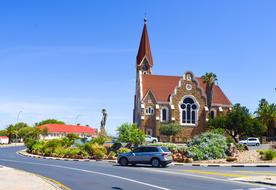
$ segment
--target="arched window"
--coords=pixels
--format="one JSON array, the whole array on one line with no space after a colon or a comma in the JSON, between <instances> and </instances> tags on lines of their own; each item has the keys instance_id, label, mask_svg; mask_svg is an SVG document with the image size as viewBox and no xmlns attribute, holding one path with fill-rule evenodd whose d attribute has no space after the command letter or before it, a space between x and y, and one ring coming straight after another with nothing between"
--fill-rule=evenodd
<instances>
[{"instance_id":1,"label":"arched window","mask_svg":"<svg viewBox=\"0 0 276 190\"><path fill-rule=\"evenodd\" d=\"M145 114L148 115L154 115L154 111L153 107L147 107L145 110Z\"/></svg>"},{"instance_id":2,"label":"arched window","mask_svg":"<svg viewBox=\"0 0 276 190\"><path fill-rule=\"evenodd\" d=\"M168 108L167 107L163 107L161 110L161 122L168 122L168 117L169 119L168 115L169 117Z\"/></svg>"},{"instance_id":3,"label":"arched window","mask_svg":"<svg viewBox=\"0 0 276 190\"><path fill-rule=\"evenodd\" d=\"M213 120L216 116L216 110L212 109L210 113L211 120L212 118Z\"/></svg>"},{"instance_id":4,"label":"arched window","mask_svg":"<svg viewBox=\"0 0 276 190\"><path fill-rule=\"evenodd\" d=\"M198 106L196 102L190 97L186 97L188 98L184 98L183 102L180 104L181 112L181 123L184 124L190 124L195 125L197 123L198 113Z\"/></svg>"}]
</instances>

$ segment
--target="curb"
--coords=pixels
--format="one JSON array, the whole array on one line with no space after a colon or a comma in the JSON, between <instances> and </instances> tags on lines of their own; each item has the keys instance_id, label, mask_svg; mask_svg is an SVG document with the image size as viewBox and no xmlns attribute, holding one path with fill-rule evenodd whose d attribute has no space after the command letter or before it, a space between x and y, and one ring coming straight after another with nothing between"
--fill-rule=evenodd
<instances>
[{"instance_id":1,"label":"curb","mask_svg":"<svg viewBox=\"0 0 276 190\"><path fill-rule=\"evenodd\" d=\"M276 167L276 164L272 163L274 164L195 164L179 163L172 163L172 165L179 166L186 166L203 167Z\"/></svg>"},{"instance_id":2,"label":"curb","mask_svg":"<svg viewBox=\"0 0 276 190\"><path fill-rule=\"evenodd\" d=\"M258 164L212 164L188 163L180 163L174 162L170 164L176 166L184 166L203 167L276 167L276 163L270 164L265 164L267 163L261 164L262 163ZM53 160L70 161L89 162L100 162L113 163L117 163L117 161L115 160L100 160L82 159L76 159L64 158L52 157L48 157L30 154L25 151L26 150L22 150L17 152L17 154L19 154L23 156L35 158L46 159Z\"/></svg>"},{"instance_id":3,"label":"curb","mask_svg":"<svg viewBox=\"0 0 276 190\"><path fill-rule=\"evenodd\" d=\"M244 182L254 184L259 184L272 186L276 186L276 183L274 182L275 183L266 181L258 180L253 180L241 179L237 178L235 179L230 179L233 181Z\"/></svg>"},{"instance_id":4,"label":"curb","mask_svg":"<svg viewBox=\"0 0 276 190\"><path fill-rule=\"evenodd\" d=\"M117 161L115 160L99 160L83 159L74 159L66 158L50 157L42 156L38 155L30 154L26 152L26 148L25 150L17 151L16 153L23 156L33 158L45 159L52 160L70 161L81 162L104 162L113 163L117 163Z\"/></svg>"},{"instance_id":5,"label":"curb","mask_svg":"<svg viewBox=\"0 0 276 190\"><path fill-rule=\"evenodd\" d=\"M0 164L0 168L4 168L4 167L12 169L18 171L22 172L26 174L30 174L31 175L36 176L36 178L40 178L41 179L46 183L52 186L53 187L55 188L53 189L60 190L71 190L71 188L67 187L67 186L60 182L55 180L48 177L46 177L36 173L34 173L20 169L11 167L1 166Z\"/></svg>"},{"instance_id":6,"label":"curb","mask_svg":"<svg viewBox=\"0 0 276 190\"><path fill-rule=\"evenodd\" d=\"M48 183L52 185L56 188L60 190L71 190L71 189L60 182L50 178L36 174L34 174L41 178Z\"/></svg>"}]
</instances>

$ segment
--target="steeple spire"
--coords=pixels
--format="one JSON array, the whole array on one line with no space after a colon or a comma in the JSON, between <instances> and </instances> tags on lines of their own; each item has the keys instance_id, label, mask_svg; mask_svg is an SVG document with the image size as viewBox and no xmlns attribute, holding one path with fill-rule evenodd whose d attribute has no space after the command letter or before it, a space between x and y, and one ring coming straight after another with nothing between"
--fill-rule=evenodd
<instances>
[{"instance_id":1,"label":"steeple spire","mask_svg":"<svg viewBox=\"0 0 276 190\"><path fill-rule=\"evenodd\" d=\"M139 49L137 55L137 66L139 66L146 57L148 63L150 67L153 65L152 55L151 54L150 43L147 30L147 19L148 18L144 17L144 25L142 34L140 42Z\"/></svg>"}]
</instances>

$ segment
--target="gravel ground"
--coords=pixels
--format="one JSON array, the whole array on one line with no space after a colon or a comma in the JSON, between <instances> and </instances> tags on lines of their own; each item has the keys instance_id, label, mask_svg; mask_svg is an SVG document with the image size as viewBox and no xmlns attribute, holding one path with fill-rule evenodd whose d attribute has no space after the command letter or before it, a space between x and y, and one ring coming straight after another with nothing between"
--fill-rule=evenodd
<instances>
[{"instance_id":1,"label":"gravel ground","mask_svg":"<svg viewBox=\"0 0 276 190\"><path fill-rule=\"evenodd\" d=\"M210 160L200 161L196 161L193 163L255 163L276 163L276 161L275 159L271 161L267 161L261 160L260 155L256 150L250 150L248 151L240 152L238 158L237 156L237 161L232 162L228 162L224 159Z\"/></svg>"}]
</instances>

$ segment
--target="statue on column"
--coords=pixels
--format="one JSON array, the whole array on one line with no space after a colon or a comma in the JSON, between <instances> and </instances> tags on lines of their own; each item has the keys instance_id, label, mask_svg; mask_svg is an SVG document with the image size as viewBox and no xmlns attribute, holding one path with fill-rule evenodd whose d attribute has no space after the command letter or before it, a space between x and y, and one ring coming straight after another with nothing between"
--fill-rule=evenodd
<instances>
[{"instance_id":1,"label":"statue on column","mask_svg":"<svg viewBox=\"0 0 276 190\"><path fill-rule=\"evenodd\" d=\"M106 127L107 114L108 116L106 109L102 109L102 117L100 130L100 134L98 135L103 136L107 136L106 130L105 125Z\"/></svg>"}]
</instances>

